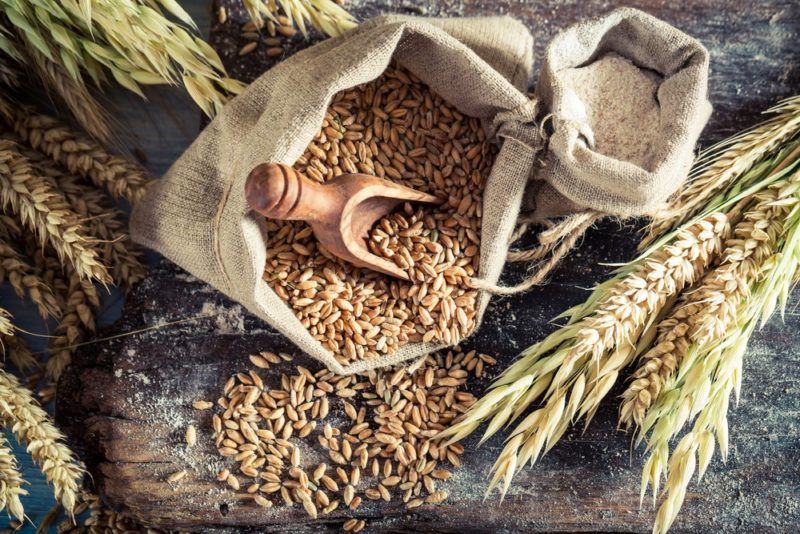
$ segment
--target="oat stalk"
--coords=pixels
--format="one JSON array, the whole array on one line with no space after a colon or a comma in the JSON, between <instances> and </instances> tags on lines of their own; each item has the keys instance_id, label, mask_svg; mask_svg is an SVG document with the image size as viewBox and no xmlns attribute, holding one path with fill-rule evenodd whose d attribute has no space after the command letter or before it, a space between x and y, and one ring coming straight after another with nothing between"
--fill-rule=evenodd
<instances>
[{"instance_id":1,"label":"oat stalk","mask_svg":"<svg viewBox=\"0 0 800 534\"><path fill-rule=\"evenodd\" d=\"M725 216L715 214L683 230L669 243L621 269L615 277L595 289L585 304L567 312L569 323L522 353L519 359L496 380L489 392L474 405L459 422L442 433L457 442L473 431L484 421L489 421L483 440L515 421L534 403L543 404L517 424L493 468L489 491L502 482L501 493L506 494L515 473L528 462L532 464L556 443L570 425L578 419L585 418L588 424L602 400L616 381L620 372L650 340L659 314L670 305L677 294L698 279L706 268L716 257L728 228Z\"/></svg>"},{"instance_id":2,"label":"oat stalk","mask_svg":"<svg viewBox=\"0 0 800 534\"><path fill-rule=\"evenodd\" d=\"M206 114L213 115L224 105L228 93L238 93L243 85L227 77L218 55L201 37L190 32L197 26L175 0L118 0L111 2L103 0L43 0L33 3L26 0L0 0L0 10L5 16L1 23L6 37L0 40L0 49L17 62L25 62L25 50L40 59L57 63L67 76L80 85L91 83L101 89L109 75L121 85L143 97L142 86L166 84L182 85Z\"/></svg>"}]
</instances>

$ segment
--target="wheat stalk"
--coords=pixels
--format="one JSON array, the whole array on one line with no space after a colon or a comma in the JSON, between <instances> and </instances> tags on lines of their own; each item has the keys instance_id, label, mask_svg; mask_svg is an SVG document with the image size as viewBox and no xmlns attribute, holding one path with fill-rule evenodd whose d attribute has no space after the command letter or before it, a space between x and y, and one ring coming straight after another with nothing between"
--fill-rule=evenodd
<instances>
[{"instance_id":1,"label":"wheat stalk","mask_svg":"<svg viewBox=\"0 0 800 534\"><path fill-rule=\"evenodd\" d=\"M37 113L33 108L25 106L12 106L0 97L0 113L5 117L8 124L24 142L65 167L69 172L88 179L97 186L106 189L116 198L124 198L134 204L144 196L150 178L147 171L123 157L110 153L94 140L74 130L55 118Z\"/></svg>"},{"instance_id":2,"label":"wheat stalk","mask_svg":"<svg viewBox=\"0 0 800 534\"><path fill-rule=\"evenodd\" d=\"M33 354L26 342L18 336L11 336L0 333L0 340L4 353L15 367L19 371L23 373L38 369L39 363Z\"/></svg>"},{"instance_id":3,"label":"wheat stalk","mask_svg":"<svg viewBox=\"0 0 800 534\"><path fill-rule=\"evenodd\" d=\"M728 450L727 410L732 393L738 399L741 382L742 362L748 341L760 321L762 325L772 314L778 305L785 306L789 289L797 280L800 261L800 170L800 150L796 146L790 153L790 163L781 179L770 181L769 177L755 186L761 186L742 200L749 202L742 219L734 228L734 236L727 242L720 266L710 272L698 291L713 310L696 322L684 360L652 400L652 406L639 419L640 427L637 442L647 438L648 457L643 470L641 498L650 486L656 499L662 477L666 476L665 496L656 517L654 533L666 532L678 513L695 470L701 479L713 455L715 435L724 461ZM696 418L693 427L669 455L669 444L689 422Z\"/></svg>"},{"instance_id":4,"label":"wheat stalk","mask_svg":"<svg viewBox=\"0 0 800 534\"><path fill-rule=\"evenodd\" d=\"M40 175L48 178L57 189L62 192L72 208L84 222L88 232L97 240L97 245L104 263L110 267L112 278L117 285L129 289L144 277L146 270L140 260L141 252L125 231L124 215L111 204L103 192L85 183L73 175L65 173L57 162L33 150L29 150L24 152Z\"/></svg>"},{"instance_id":5,"label":"wheat stalk","mask_svg":"<svg viewBox=\"0 0 800 534\"><path fill-rule=\"evenodd\" d=\"M264 24L264 15L272 21L276 21L282 12L287 19L287 23L291 26L296 25L306 37L308 33L305 23L309 23L319 31L330 36L338 36L351 29L357 25L355 18L334 0L243 0L244 6L254 24L260 29Z\"/></svg>"},{"instance_id":6,"label":"wheat stalk","mask_svg":"<svg viewBox=\"0 0 800 534\"><path fill-rule=\"evenodd\" d=\"M10 336L14 336L14 327L11 321L11 315L8 311L1 307L0 308L0 334Z\"/></svg>"},{"instance_id":7,"label":"wheat stalk","mask_svg":"<svg viewBox=\"0 0 800 534\"><path fill-rule=\"evenodd\" d=\"M661 236L697 216L701 210L711 210L716 209L714 198L734 182L742 189L752 180L740 179L766 157L800 132L800 95L786 99L764 113L773 115L765 121L730 138L704 151L693 167L686 186L672 199L663 211L654 215L640 246L647 246Z\"/></svg>"},{"instance_id":8,"label":"wheat stalk","mask_svg":"<svg viewBox=\"0 0 800 534\"><path fill-rule=\"evenodd\" d=\"M100 303L96 288L89 282L82 279L72 270L69 274L69 286L64 310L64 314L56 328L55 337L52 341L49 350L50 354L45 366L46 376L55 383L69 364L72 358L74 345L82 341L87 331L95 332L94 310Z\"/></svg>"},{"instance_id":9,"label":"wheat stalk","mask_svg":"<svg viewBox=\"0 0 800 534\"><path fill-rule=\"evenodd\" d=\"M44 319L60 316L61 312L58 303L49 287L34 271L32 267L27 263L19 252L7 241L0 239L0 283L8 279L12 287L20 298L24 298L25 294L37 305L40 314Z\"/></svg>"},{"instance_id":10,"label":"wheat stalk","mask_svg":"<svg viewBox=\"0 0 800 534\"><path fill-rule=\"evenodd\" d=\"M5 209L17 213L22 223L39 237L41 243L49 242L61 257L68 259L80 275L88 279L94 279L107 284L111 279L106 269L99 260L97 251L79 223L75 214L69 208L63 196L48 184L45 179L35 174L28 160L20 151L16 144L0 138L0 200Z\"/></svg>"},{"instance_id":11,"label":"wheat stalk","mask_svg":"<svg viewBox=\"0 0 800 534\"><path fill-rule=\"evenodd\" d=\"M64 436L50 421L48 415L39 405L28 390L12 375L0 369L0 420L10 428L20 442L27 445L27 450L43 472L47 480L54 488L55 497L70 514L76 505L79 484L83 477L84 471L75 458L72 452L63 442Z\"/></svg>"},{"instance_id":12,"label":"wheat stalk","mask_svg":"<svg viewBox=\"0 0 800 534\"><path fill-rule=\"evenodd\" d=\"M455 441L462 439L487 419L492 418L482 438L486 440L503 426L519 418L533 402L544 403L516 425L493 469L494 474L489 486L489 491L503 480L502 493L506 492L515 473L529 461L533 464L539 456L551 448L574 420L585 417L588 425L602 399L617 380L619 373L633 358L638 350L634 340L647 339L657 316L681 290L694 282L719 252L722 238L727 232L728 225L725 216L715 214L679 232L673 241L621 270L617 276L596 289L585 305L569 311L570 323L522 353L521 358L497 379L488 393L470 408L460 421L441 433Z\"/></svg>"},{"instance_id":13,"label":"wheat stalk","mask_svg":"<svg viewBox=\"0 0 800 534\"><path fill-rule=\"evenodd\" d=\"M3 433L0 431L0 511L7 510L9 514L15 517L20 521L24 521L24 509L19 496L27 495L29 493L21 486L25 483L21 476L17 466L15 457Z\"/></svg>"},{"instance_id":14,"label":"wheat stalk","mask_svg":"<svg viewBox=\"0 0 800 534\"><path fill-rule=\"evenodd\" d=\"M109 73L121 85L143 97L142 85L183 83L195 102L209 115L215 114L228 99L224 92L237 93L243 88L242 84L225 76L224 68L214 50L199 37L188 32L185 27L196 28L193 21L177 2L169 0L118 0L111 2L100 0L40 0L34 4L26 0L0 0L0 8L6 15L6 33L15 28L23 44L35 55L61 63L66 74L81 85L88 79L100 88ZM11 58L24 62L25 55L19 43L0 38L0 48ZM179 22L168 19L162 9L176 17Z\"/></svg>"}]
</instances>

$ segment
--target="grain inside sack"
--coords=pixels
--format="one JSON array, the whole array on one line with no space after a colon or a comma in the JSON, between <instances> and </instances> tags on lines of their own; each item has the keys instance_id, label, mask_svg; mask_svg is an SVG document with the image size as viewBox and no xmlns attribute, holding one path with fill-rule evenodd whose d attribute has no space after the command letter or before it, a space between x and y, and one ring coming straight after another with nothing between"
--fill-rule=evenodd
<instances>
[{"instance_id":1,"label":"grain inside sack","mask_svg":"<svg viewBox=\"0 0 800 534\"><path fill-rule=\"evenodd\" d=\"M395 263L410 276L407 282L352 265L335 257L317 242L309 225L302 222L267 220L267 260L263 278L291 307L301 324L343 364L395 352L406 343L420 341L454 344L470 333L475 324L477 291L469 287L469 279L478 272L483 190L495 155L494 145L489 143L479 121L462 114L408 71L393 63L378 79L335 95L320 130L294 166L313 180L323 182L344 173L365 173L438 196L445 201L437 207L405 205L403 209L380 220L367 237L370 251Z\"/></svg>"}]
</instances>

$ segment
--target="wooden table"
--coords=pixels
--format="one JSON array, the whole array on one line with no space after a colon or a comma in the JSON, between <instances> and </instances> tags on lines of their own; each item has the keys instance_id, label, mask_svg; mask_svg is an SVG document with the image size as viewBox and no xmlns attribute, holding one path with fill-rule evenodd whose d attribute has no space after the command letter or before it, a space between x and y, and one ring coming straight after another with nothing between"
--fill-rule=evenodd
<instances>
[{"instance_id":1,"label":"wooden table","mask_svg":"<svg viewBox=\"0 0 800 534\"><path fill-rule=\"evenodd\" d=\"M551 531L555 530L648 531L654 515L650 507L637 508L641 454L629 454L629 437L615 430L617 403L612 391L588 431L572 430L536 467L521 472L503 503L494 496L482 503L487 474L501 447L501 435L476 449L474 439L468 440L464 463L447 488L451 498L443 505L422 507L410 512L395 503L362 506L355 514L336 513L312 522L299 508L262 511L241 504L213 477L219 466L206 420L188 407L193 399L218 397L220 383L232 372L248 369L247 355L257 350L290 348L284 339L209 287L164 262L130 295L122 321L103 336L150 328L144 332L99 343L83 351L61 384L57 418L75 440L107 502L152 524L196 530L251 525L265 530L302 532L337 527L350 515L367 519L370 531ZM775 320L755 336L746 359L742 403L730 412L731 455L726 466L715 459L702 484L693 483L674 531L788 531L800 523L798 462L800 458L800 428L797 423L800 393L793 371L800 362L800 322L792 304L785 323ZM716 110L703 141L706 145L756 121L758 113L777 99L794 93L800 80L797 34L800 27L800 8L792 2L769 1L750 6L705 0L686 7L670 1L633 2L699 38L709 47L712 57L711 97ZM493 300L481 330L466 345L499 356L499 369L511 362L518 352L556 327L547 321L587 295L585 288L604 278L610 270L599 263L630 259L637 237L633 228L603 222L556 272L550 284L521 296ZM581 19L607 11L616 2L540 2L534 3L469 1L399 4L381 1L353 8L360 15L396 10L434 15L511 14L526 22L535 34L537 59L556 30ZM233 73L248 79L258 68L254 54L238 62L236 37L214 26L211 43L224 48L223 58ZM156 171L162 171L172 147L141 141ZM188 452L182 444L183 429L190 420L200 428L198 446ZM164 481L167 473L189 468L189 482L172 487ZM212 312L214 316L157 329L151 327ZM487 382L474 382L470 388L478 394ZM162 124L153 113L151 126Z\"/></svg>"}]
</instances>

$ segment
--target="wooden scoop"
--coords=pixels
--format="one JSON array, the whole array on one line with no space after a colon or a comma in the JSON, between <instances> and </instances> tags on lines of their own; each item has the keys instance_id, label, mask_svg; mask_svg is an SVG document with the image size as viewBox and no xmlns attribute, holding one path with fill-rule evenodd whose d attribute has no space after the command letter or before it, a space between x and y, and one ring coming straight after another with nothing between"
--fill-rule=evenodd
<instances>
[{"instance_id":1,"label":"wooden scoop","mask_svg":"<svg viewBox=\"0 0 800 534\"><path fill-rule=\"evenodd\" d=\"M250 173L246 182L245 191L247 202L252 209L269 218L285 220L303 220L310 224L317 239L333 254L357 266L364 267L402 279L408 279L408 275L391 261L371 253L367 247L366 240L369 231L379 219L389 214L400 204L407 201L431 203L441 203L437 197L375 177L363 174L344 174L322 184L312 181L286 164L270 164L257 165Z\"/></svg>"}]
</instances>

